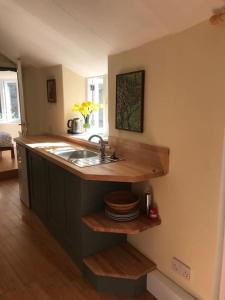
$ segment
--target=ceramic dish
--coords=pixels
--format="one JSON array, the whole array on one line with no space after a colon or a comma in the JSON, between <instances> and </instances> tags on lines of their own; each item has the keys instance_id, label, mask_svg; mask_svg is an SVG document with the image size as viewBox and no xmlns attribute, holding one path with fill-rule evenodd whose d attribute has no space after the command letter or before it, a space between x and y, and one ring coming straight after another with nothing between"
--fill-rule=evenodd
<instances>
[{"instance_id":1,"label":"ceramic dish","mask_svg":"<svg viewBox=\"0 0 225 300\"><path fill-rule=\"evenodd\" d=\"M139 201L138 197L136 195L129 191L115 191L117 192L112 192L106 195L104 199L105 203L106 203L107 207L111 208L113 211L118 212L128 212L138 207Z\"/></svg>"}]
</instances>

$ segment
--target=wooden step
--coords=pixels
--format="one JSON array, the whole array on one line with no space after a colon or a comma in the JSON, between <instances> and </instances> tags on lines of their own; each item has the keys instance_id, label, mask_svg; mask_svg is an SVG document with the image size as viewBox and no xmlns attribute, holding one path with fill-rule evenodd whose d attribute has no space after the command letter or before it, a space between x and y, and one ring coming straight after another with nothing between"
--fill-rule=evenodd
<instances>
[{"instance_id":1,"label":"wooden step","mask_svg":"<svg viewBox=\"0 0 225 300\"><path fill-rule=\"evenodd\" d=\"M152 271L156 268L156 265L131 245L128 243L124 243L124 244L116 246L88 257L84 258L84 263L95 275L102 276L118 278L134 279L135 280L143 276Z\"/></svg>"},{"instance_id":2,"label":"wooden step","mask_svg":"<svg viewBox=\"0 0 225 300\"><path fill-rule=\"evenodd\" d=\"M132 221L127 222L123 222L115 221L106 216L104 212L102 211L103 212L94 213L83 217L82 220L88 227L94 231L98 232L102 232L131 234L136 234L150 228L161 224L161 220L153 221L150 220L150 219L143 215Z\"/></svg>"},{"instance_id":3,"label":"wooden step","mask_svg":"<svg viewBox=\"0 0 225 300\"><path fill-rule=\"evenodd\" d=\"M14 169L12 170L8 170L0 171L0 180L6 180L16 178L18 177L18 169Z\"/></svg>"}]
</instances>

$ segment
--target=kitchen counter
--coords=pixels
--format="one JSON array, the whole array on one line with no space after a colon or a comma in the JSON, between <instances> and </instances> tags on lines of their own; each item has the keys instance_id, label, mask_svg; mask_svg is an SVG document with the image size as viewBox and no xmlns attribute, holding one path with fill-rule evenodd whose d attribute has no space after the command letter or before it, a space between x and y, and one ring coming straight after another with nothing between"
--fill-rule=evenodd
<instances>
[{"instance_id":1,"label":"kitchen counter","mask_svg":"<svg viewBox=\"0 0 225 300\"><path fill-rule=\"evenodd\" d=\"M70 163L46 151L47 147L71 146L77 149L95 149L98 147L86 141L74 138L70 138L69 136L51 136L46 135L44 136L34 136L20 137L15 139L16 143L22 145L50 161L85 180L105 181L124 182L139 182L165 175L168 171L168 161L169 149L162 147L152 146L145 144L127 141L131 152L129 156L125 150L119 153L118 149L115 144L116 138L112 138L112 144L117 154L122 155L125 160L120 161L107 164L103 164L89 167L81 168ZM118 139L118 146L125 147L125 143ZM133 143L135 145L131 149L129 143ZM132 151L135 151L135 155L132 155ZM109 145L110 143L110 137L109 139Z\"/></svg>"}]
</instances>

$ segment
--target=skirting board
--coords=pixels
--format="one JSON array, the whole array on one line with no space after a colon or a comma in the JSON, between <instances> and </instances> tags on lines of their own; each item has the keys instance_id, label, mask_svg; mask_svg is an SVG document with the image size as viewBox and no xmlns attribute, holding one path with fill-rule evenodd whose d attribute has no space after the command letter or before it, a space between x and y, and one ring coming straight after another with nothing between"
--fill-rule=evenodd
<instances>
[{"instance_id":1,"label":"skirting board","mask_svg":"<svg viewBox=\"0 0 225 300\"><path fill-rule=\"evenodd\" d=\"M197 298L195 298L189 294L175 283L169 279L157 270L154 271L148 274L147 279L147 290L155 297L159 300L197 300Z\"/></svg>"}]
</instances>

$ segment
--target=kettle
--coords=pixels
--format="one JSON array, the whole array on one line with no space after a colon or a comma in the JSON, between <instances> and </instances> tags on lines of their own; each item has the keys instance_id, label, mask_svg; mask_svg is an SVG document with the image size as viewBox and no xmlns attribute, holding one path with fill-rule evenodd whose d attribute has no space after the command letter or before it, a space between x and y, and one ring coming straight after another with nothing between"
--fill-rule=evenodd
<instances>
[{"instance_id":1,"label":"kettle","mask_svg":"<svg viewBox=\"0 0 225 300\"><path fill-rule=\"evenodd\" d=\"M78 134L83 132L82 122L81 122L80 118L75 118L73 119L69 119L67 123L67 127L69 128L67 131L68 133L73 134Z\"/></svg>"}]
</instances>

